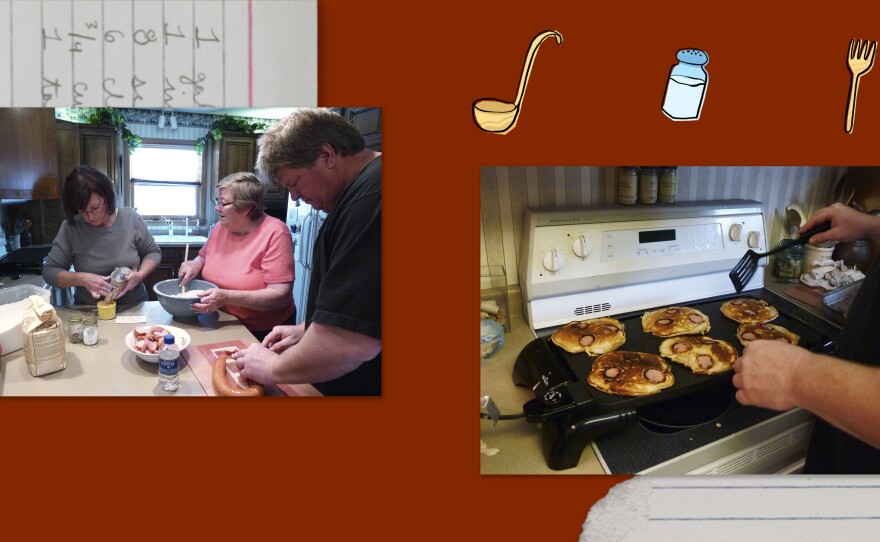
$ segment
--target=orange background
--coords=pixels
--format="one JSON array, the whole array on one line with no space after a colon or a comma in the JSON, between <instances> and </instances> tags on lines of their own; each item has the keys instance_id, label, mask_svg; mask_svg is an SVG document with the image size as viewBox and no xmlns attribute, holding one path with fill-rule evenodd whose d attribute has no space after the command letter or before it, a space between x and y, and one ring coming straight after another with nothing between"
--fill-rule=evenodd
<instances>
[{"instance_id":1,"label":"orange background","mask_svg":"<svg viewBox=\"0 0 880 542\"><path fill-rule=\"evenodd\" d=\"M576 540L589 507L623 477L479 476L477 409L478 382L475 305L480 165L615 165L625 163L673 163L681 165L876 165L880 125L880 70L862 79L854 133L844 133L844 114L849 81L845 58L850 38L880 39L880 6L875 2L834 2L817 9L804 2L738 2L722 9L706 2L697 14L687 11L701 3L451 1L424 3L319 0L319 106L383 106L384 190L384 397L371 399L162 400L152 399L3 399L0 403L0 506L4 534L59 539L80 532L96 539L192 538L202 540L281 537L291 540ZM679 48L705 49L710 79L700 121L671 122L660 111L666 80ZM513 101L525 52L533 36L549 28L565 36L561 47L548 39L539 50L517 127L507 136L484 133L471 120L471 102L487 97Z\"/></svg>"}]
</instances>

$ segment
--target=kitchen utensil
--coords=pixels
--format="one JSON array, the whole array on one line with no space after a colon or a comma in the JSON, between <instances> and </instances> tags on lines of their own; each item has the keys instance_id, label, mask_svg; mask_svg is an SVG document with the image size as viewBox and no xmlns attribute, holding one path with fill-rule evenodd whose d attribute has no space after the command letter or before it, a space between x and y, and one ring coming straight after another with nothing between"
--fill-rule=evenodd
<instances>
[{"instance_id":1,"label":"kitchen utensil","mask_svg":"<svg viewBox=\"0 0 880 542\"><path fill-rule=\"evenodd\" d=\"M758 267L758 263L761 258L774 254L792 246L807 243L812 236L829 230L831 226L830 222L825 222L806 232L798 238L790 242L783 242L776 248L761 254L749 249L729 274L731 280L737 293L741 291L749 281Z\"/></svg>"},{"instance_id":2,"label":"kitchen utensil","mask_svg":"<svg viewBox=\"0 0 880 542\"><path fill-rule=\"evenodd\" d=\"M188 257L189 243L186 243L185 248L184 262L188 261ZM181 284L180 287L180 291L182 294L186 293L186 285Z\"/></svg>"},{"instance_id":3,"label":"kitchen utensil","mask_svg":"<svg viewBox=\"0 0 880 542\"><path fill-rule=\"evenodd\" d=\"M544 31L534 38L526 57L517 94L513 103L491 98L480 99L473 103L473 115L475 123L482 129L490 133L506 134L515 127L519 113L521 104L530 74L535 56L542 41L548 37L552 36L556 38L557 44L561 44L563 39L561 34L555 31Z\"/></svg>"},{"instance_id":4,"label":"kitchen utensil","mask_svg":"<svg viewBox=\"0 0 880 542\"><path fill-rule=\"evenodd\" d=\"M198 317L198 314L191 307L192 303L198 302L198 296L186 297L180 297L179 283L179 279L169 279L156 283L153 287L161 306L176 319L189 319ZM215 284L199 279L195 279L190 282L191 290L206 290L210 288L218 288Z\"/></svg>"},{"instance_id":5,"label":"kitchen utensil","mask_svg":"<svg viewBox=\"0 0 880 542\"><path fill-rule=\"evenodd\" d=\"M861 77L870 71L873 65L876 48L876 42L871 42L851 39L847 61L847 65L851 74L851 83L847 105L845 131L851 133L853 128L859 81Z\"/></svg>"},{"instance_id":6,"label":"kitchen utensil","mask_svg":"<svg viewBox=\"0 0 880 542\"><path fill-rule=\"evenodd\" d=\"M188 347L191 341L190 337L185 330L172 326L166 325L162 325L169 333L175 336L175 343L182 353ZM143 353L135 348L135 341L134 330L126 335L125 340L126 345L136 356L145 361L153 363L158 363L158 354Z\"/></svg>"}]
</instances>

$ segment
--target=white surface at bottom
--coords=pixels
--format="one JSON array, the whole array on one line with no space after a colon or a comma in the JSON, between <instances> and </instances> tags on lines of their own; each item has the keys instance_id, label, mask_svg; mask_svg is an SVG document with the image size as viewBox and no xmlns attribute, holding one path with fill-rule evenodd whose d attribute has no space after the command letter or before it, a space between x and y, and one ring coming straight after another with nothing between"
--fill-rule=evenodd
<instances>
[{"instance_id":1,"label":"white surface at bottom","mask_svg":"<svg viewBox=\"0 0 880 542\"><path fill-rule=\"evenodd\" d=\"M637 477L612 487L607 496L595 504L587 515L579 542L619 541L624 542L657 542L705 539L716 541L872 541L880 538L880 476L735 476L731 477Z\"/></svg>"}]
</instances>

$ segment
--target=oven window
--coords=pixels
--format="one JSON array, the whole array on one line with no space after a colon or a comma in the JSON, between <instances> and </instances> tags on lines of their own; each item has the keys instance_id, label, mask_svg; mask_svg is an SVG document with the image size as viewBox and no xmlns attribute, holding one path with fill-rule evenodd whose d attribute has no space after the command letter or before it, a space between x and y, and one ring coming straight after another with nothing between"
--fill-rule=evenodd
<instances>
[{"instance_id":1,"label":"oven window","mask_svg":"<svg viewBox=\"0 0 880 542\"><path fill-rule=\"evenodd\" d=\"M666 230L639 231L639 243L643 244L646 243L650 243L668 241L675 241L675 229L669 229Z\"/></svg>"}]
</instances>

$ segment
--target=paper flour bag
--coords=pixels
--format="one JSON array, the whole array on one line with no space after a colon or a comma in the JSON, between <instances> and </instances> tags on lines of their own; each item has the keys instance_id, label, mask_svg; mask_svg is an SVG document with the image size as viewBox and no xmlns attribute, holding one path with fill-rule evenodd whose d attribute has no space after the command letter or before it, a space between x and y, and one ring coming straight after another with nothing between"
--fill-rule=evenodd
<instances>
[{"instance_id":1,"label":"paper flour bag","mask_svg":"<svg viewBox=\"0 0 880 542\"><path fill-rule=\"evenodd\" d=\"M23 348L28 369L32 376L40 376L66 369L66 361L65 340L62 322L52 306L39 296L29 296L30 307L21 314L21 328Z\"/></svg>"}]
</instances>

